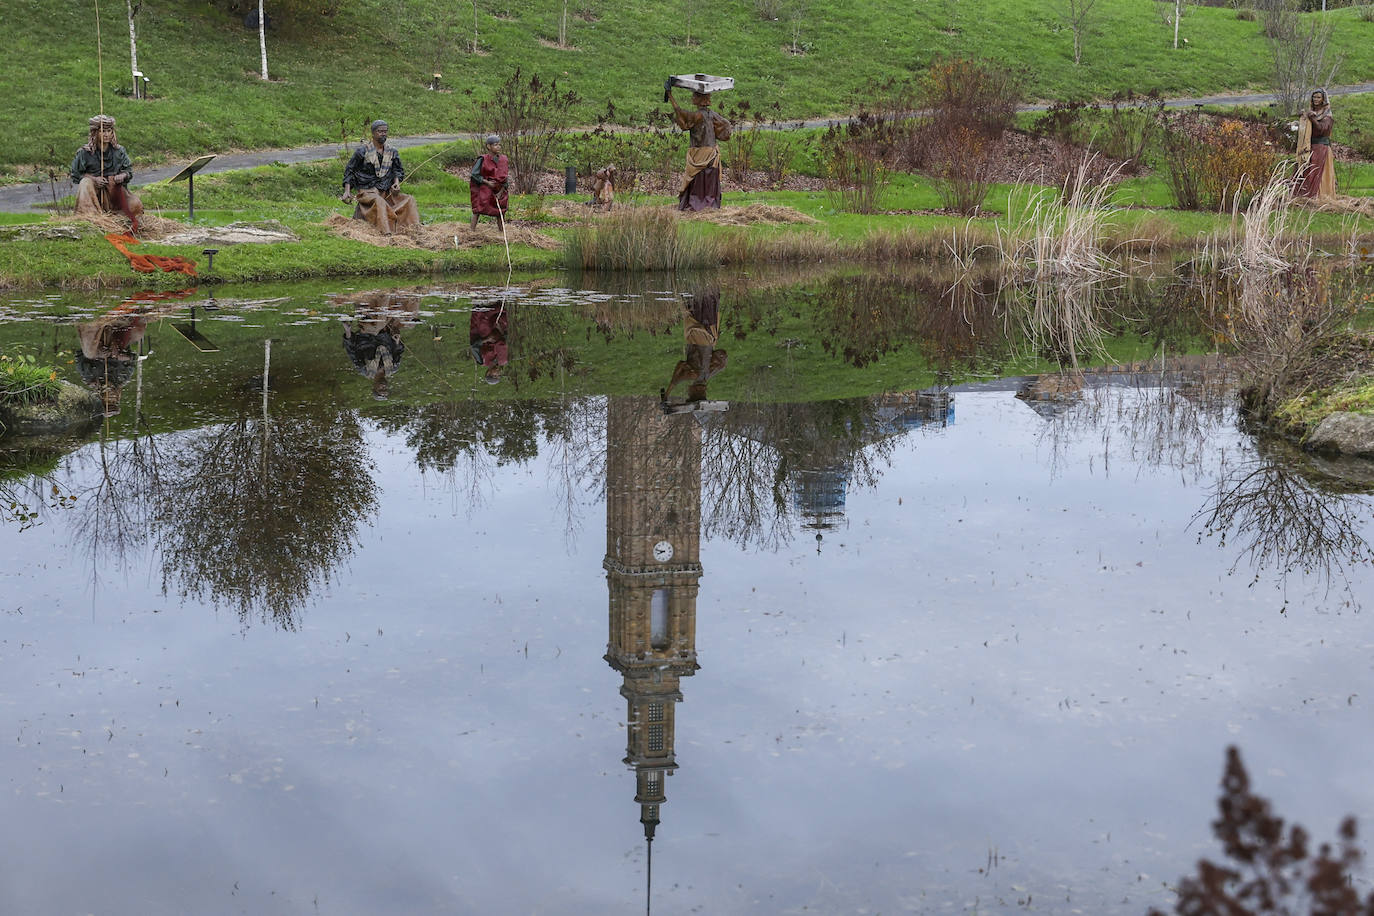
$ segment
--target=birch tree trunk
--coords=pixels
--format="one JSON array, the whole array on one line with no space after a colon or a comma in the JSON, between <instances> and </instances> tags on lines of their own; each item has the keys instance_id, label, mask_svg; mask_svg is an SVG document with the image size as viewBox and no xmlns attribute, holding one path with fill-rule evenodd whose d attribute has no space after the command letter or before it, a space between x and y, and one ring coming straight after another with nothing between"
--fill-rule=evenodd
<instances>
[{"instance_id":1,"label":"birch tree trunk","mask_svg":"<svg viewBox=\"0 0 1374 916\"><path fill-rule=\"evenodd\" d=\"M1181 8L1182 0L1175 0L1174 29L1174 35L1173 48L1177 51L1179 38L1179 24L1182 12Z\"/></svg>"},{"instance_id":2,"label":"birch tree trunk","mask_svg":"<svg viewBox=\"0 0 1374 916\"><path fill-rule=\"evenodd\" d=\"M139 67L137 57L137 43L135 23L135 17L142 5L141 0L137 9L132 0L126 0L131 50L131 75L133 82L133 94L135 98L139 97Z\"/></svg>"},{"instance_id":3,"label":"birch tree trunk","mask_svg":"<svg viewBox=\"0 0 1374 916\"><path fill-rule=\"evenodd\" d=\"M261 79L265 81L269 81L268 68L267 52L265 40L265 23L264 0L259 0L258 5L258 25L261 54Z\"/></svg>"}]
</instances>

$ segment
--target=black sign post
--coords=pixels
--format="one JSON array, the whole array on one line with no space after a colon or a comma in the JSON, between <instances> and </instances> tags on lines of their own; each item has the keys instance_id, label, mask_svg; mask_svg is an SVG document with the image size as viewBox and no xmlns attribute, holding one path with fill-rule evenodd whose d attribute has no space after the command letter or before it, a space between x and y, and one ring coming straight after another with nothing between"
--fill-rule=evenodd
<instances>
[{"instance_id":1,"label":"black sign post","mask_svg":"<svg viewBox=\"0 0 1374 916\"><path fill-rule=\"evenodd\" d=\"M188 183L188 195L189 199L188 212L188 220L194 220L194 174L202 169L217 156L212 154L199 157L186 166L168 180L173 182L185 179Z\"/></svg>"}]
</instances>

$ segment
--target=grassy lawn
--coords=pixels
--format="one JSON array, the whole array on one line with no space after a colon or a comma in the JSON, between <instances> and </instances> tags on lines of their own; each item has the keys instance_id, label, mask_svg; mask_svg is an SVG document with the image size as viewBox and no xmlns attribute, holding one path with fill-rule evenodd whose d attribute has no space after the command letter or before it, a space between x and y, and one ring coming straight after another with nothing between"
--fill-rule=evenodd
<instances>
[{"instance_id":1,"label":"grassy lawn","mask_svg":"<svg viewBox=\"0 0 1374 916\"><path fill-rule=\"evenodd\" d=\"M909 76L943 54L984 57L1025 72L1029 98L1105 96L1124 88L1175 95L1267 88L1269 56L1258 22L1239 20L1231 9L1191 7L1182 24L1187 47L1171 49L1172 33L1161 23L1152 4L1136 0L1101 0L1084 41L1082 65L1073 64L1071 35L1052 4L1013 0L859 0L813 3L801 20L765 21L752 3L721 4L688 17L681 5L642 2L580 5L586 16L569 15L566 49L556 47L561 2L477 3L478 54L466 50L474 28L472 7L447 0L350 0L331 18L281 21L268 35L270 83L260 80L257 35L211 2L147 0L138 19L140 68L152 78L150 101L130 100L127 26L122 5L107 2L101 10L102 100L93 9L80 5L0 0L11 44L24 52L0 59L0 73L12 99L10 140L0 152L0 178L65 166L84 135L86 117L102 108L120 119L121 138L140 162L207 151L282 147L355 138L369 118L387 116L396 135L483 128L478 105L517 65L581 94L576 118L593 124L610 102L623 122L662 110L660 86L666 74L706 70L736 77L736 97L791 118L852 112L869 80ZM1349 80L1374 70L1374 27L1348 8L1330 13ZM424 89L437 68L451 92ZM1373 114L1363 104L1349 113Z\"/></svg>"},{"instance_id":2,"label":"grassy lawn","mask_svg":"<svg viewBox=\"0 0 1374 916\"><path fill-rule=\"evenodd\" d=\"M336 200L340 161L291 166L277 165L204 177L198 184L197 225L222 225L237 221L279 220L300 235L301 242L226 246L216 258L213 272L204 272L200 246L167 246L148 241L137 250L145 253L184 256L202 263L202 282L240 282L362 275L418 276L439 272L505 271L507 264L503 245L440 252L377 246L341 238L323 224L331 214L351 214L351 207ZM817 239L817 257L839 260L859 256L875 238L905 234L931 238L924 251L943 252L943 239L974 230L986 239L1021 221L1035 194L1050 195L1049 189L995 185L984 205L992 215L971 220L929 212L941 205L930 180L912 174L894 174L882 214L839 213L828 195L819 191L760 191L727 195L727 207L759 203L790 207L818 221L806 224L723 226L707 222L683 222L678 232L727 240L775 243L789 235ZM96 230L82 238L0 242L0 286L23 287L50 286L176 288L199 282L178 273L136 274ZM1160 178L1145 177L1124 183L1117 194L1112 239L1153 238L1169 248L1183 248L1230 225L1230 216L1169 209L1169 191ZM405 187L416 196L425 223L467 222L467 181L436 166L417 169ZM550 209L557 200L585 198L512 196L511 212L517 222L565 243L578 222L556 219ZM1297 223L1329 245L1356 235L1374 236L1374 220L1323 213ZM141 189L148 211L185 221L185 185L162 183ZM511 266L520 271L547 271L568 266L564 252L511 245ZM443 148L431 147L406 152L416 165ZM636 204L669 205L670 197L636 196ZM29 222L44 222L40 216L23 218Z\"/></svg>"}]
</instances>

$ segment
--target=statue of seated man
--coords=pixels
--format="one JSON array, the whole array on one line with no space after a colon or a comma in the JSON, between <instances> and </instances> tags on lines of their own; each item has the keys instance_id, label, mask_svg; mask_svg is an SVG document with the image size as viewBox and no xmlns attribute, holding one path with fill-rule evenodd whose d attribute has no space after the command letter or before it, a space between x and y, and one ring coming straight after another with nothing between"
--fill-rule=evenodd
<instances>
[{"instance_id":1,"label":"statue of seated man","mask_svg":"<svg viewBox=\"0 0 1374 916\"><path fill-rule=\"evenodd\" d=\"M400 192L399 187L405 176L405 171L396 147L387 144L388 126L385 121L377 120L371 123L371 142L358 146L345 167L343 179L343 201L357 200L353 218L366 220L383 235L390 235L396 230L420 225L420 218L414 197Z\"/></svg>"},{"instance_id":2,"label":"statue of seated man","mask_svg":"<svg viewBox=\"0 0 1374 916\"><path fill-rule=\"evenodd\" d=\"M114 117L98 115L89 119L89 141L77 151L70 167L70 176L73 184L77 185L76 215L83 216L119 212L128 217L132 223L131 231L136 232L138 228L138 217L143 213L143 206L139 198L126 190L133 175L131 161L126 149L117 143Z\"/></svg>"}]
</instances>

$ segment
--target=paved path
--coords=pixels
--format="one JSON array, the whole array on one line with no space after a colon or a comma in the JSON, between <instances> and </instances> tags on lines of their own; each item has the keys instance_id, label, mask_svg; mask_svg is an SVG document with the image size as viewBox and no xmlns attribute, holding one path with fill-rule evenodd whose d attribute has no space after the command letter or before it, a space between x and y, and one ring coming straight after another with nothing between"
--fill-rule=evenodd
<instances>
[{"instance_id":1,"label":"paved path","mask_svg":"<svg viewBox=\"0 0 1374 916\"><path fill-rule=\"evenodd\" d=\"M220 155L198 174L209 174L276 163L291 164L331 159L337 156L342 146L339 142L287 150L270 150ZM31 183L0 187L0 212L24 213L37 211L43 204L52 202L53 190L47 183ZM1233 105L1275 102L1275 94L1232 94L1166 100L1165 107L1184 108L1200 105ZM412 137L394 137L389 140L400 149L433 143L475 139L474 134L434 134ZM136 187L170 178L183 164L138 171L131 185ZM1329 95L1336 96L1374 92L1374 82L1331 88ZM836 119L814 119L796 122L787 122L779 127L825 127ZM1046 110L1047 104L1021 106L1024 111ZM56 189L59 194L71 194L71 185L63 184Z\"/></svg>"}]
</instances>

